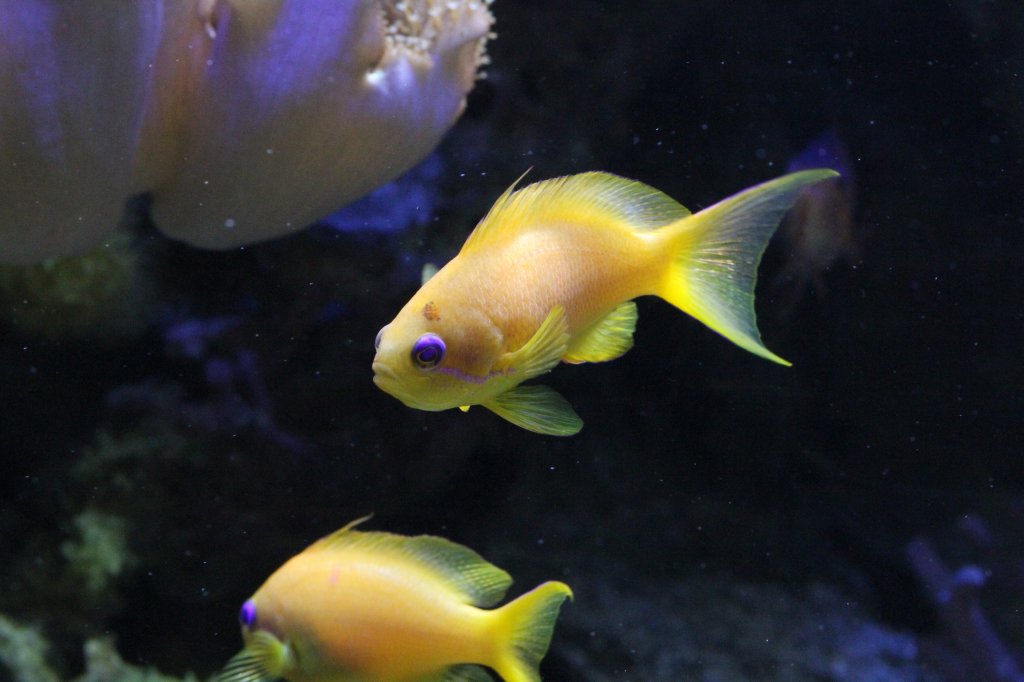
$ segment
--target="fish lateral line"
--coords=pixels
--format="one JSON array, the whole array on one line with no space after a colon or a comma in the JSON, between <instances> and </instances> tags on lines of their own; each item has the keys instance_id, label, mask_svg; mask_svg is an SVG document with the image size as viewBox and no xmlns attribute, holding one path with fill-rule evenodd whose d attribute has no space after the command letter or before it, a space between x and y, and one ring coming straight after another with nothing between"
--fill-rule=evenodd
<instances>
[{"instance_id":1,"label":"fish lateral line","mask_svg":"<svg viewBox=\"0 0 1024 682\"><path fill-rule=\"evenodd\" d=\"M454 367L438 367L435 372L452 376L460 380L479 385L483 385L492 379L514 375L517 371L514 367L491 371L486 375L482 376L469 373Z\"/></svg>"}]
</instances>

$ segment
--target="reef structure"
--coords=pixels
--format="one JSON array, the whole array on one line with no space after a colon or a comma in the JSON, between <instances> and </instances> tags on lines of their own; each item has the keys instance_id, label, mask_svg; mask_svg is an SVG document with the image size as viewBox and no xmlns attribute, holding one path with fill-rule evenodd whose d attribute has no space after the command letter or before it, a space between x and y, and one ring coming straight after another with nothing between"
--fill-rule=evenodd
<instances>
[{"instance_id":1,"label":"reef structure","mask_svg":"<svg viewBox=\"0 0 1024 682\"><path fill-rule=\"evenodd\" d=\"M55 256L80 254L98 245L116 229L127 198L149 192L153 219L164 233L202 248L225 249L288 234L390 181L426 156L460 115L483 62L493 20L487 0L189 0L121 0L102 4L79 0L0 0L0 217L0 264L30 264Z\"/></svg>"}]
</instances>

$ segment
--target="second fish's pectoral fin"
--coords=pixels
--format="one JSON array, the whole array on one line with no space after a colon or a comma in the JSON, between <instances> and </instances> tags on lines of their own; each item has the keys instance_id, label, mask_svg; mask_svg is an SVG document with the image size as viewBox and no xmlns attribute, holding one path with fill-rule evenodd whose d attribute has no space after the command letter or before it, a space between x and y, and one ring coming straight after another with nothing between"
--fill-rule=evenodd
<instances>
[{"instance_id":1,"label":"second fish's pectoral fin","mask_svg":"<svg viewBox=\"0 0 1024 682\"><path fill-rule=\"evenodd\" d=\"M637 307L634 302L629 301L619 305L604 317L592 325L573 341L562 359L567 363L601 362L616 359L628 351L633 346L633 336L638 316Z\"/></svg>"},{"instance_id":2,"label":"second fish's pectoral fin","mask_svg":"<svg viewBox=\"0 0 1024 682\"><path fill-rule=\"evenodd\" d=\"M272 682L278 679L289 664L290 653L288 648L271 633L258 629L251 636L245 648L231 659L215 678L213 682Z\"/></svg>"},{"instance_id":3,"label":"second fish's pectoral fin","mask_svg":"<svg viewBox=\"0 0 1024 682\"><path fill-rule=\"evenodd\" d=\"M583 423L566 399L549 387L537 385L531 386L519 386L483 403L483 406L515 425L527 430L544 435L567 436L575 435L581 430Z\"/></svg>"},{"instance_id":4,"label":"second fish's pectoral fin","mask_svg":"<svg viewBox=\"0 0 1024 682\"><path fill-rule=\"evenodd\" d=\"M498 364L502 367L515 372L518 380L522 381L535 377L548 371L560 362L568 347L570 337L565 310L562 306L555 306L531 338L519 349L506 355Z\"/></svg>"}]
</instances>

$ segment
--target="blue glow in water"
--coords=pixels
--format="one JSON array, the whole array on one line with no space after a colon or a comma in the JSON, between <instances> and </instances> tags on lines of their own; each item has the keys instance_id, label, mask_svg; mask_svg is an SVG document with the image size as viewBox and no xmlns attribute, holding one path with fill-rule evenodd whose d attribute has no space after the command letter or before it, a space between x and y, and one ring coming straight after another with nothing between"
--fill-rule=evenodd
<instances>
[{"instance_id":1,"label":"blue glow in water","mask_svg":"<svg viewBox=\"0 0 1024 682\"><path fill-rule=\"evenodd\" d=\"M322 220L322 224L342 232L397 232L413 226L424 226L433 216L440 203L440 199L437 189L437 181L445 167L437 153L428 156L425 160L396 180L376 190L359 201L344 208Z\"/></svg>"}]
</instances>

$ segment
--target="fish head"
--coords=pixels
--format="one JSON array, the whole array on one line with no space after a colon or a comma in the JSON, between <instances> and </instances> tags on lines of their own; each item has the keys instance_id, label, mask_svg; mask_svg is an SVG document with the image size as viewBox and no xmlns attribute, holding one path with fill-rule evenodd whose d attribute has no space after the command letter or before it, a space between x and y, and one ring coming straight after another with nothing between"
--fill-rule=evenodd
<instances>
[{"instance_id":1,"label":"fish head","mask_svg":"<svg viewBox=\"0 0 1024 682\"><path fill-rule=\"evenodd\" d=\"M488 316L478 307L460 304L431 285L432 279L410 301L391 322L381 329L375 341L376 353L372 366L376 385L411 408L435 411L476 404L496 394L501 373L494 370L503 350L503 335Z\"/></svg>"},{"instance_id":2,"label":"fish head","mask_svg":"<svg viewBox=\"0 0 1024 682\"><path fill-rule=\"evenodd\" d=\"M279 678L297 666L296 648L280 634L281 624L274 616L274 610L260 607L257 595L245 602L240 609L239 618L245 647L230 660L216 677L214 682L268 682Z\"/></svg>"}]
</instances>

